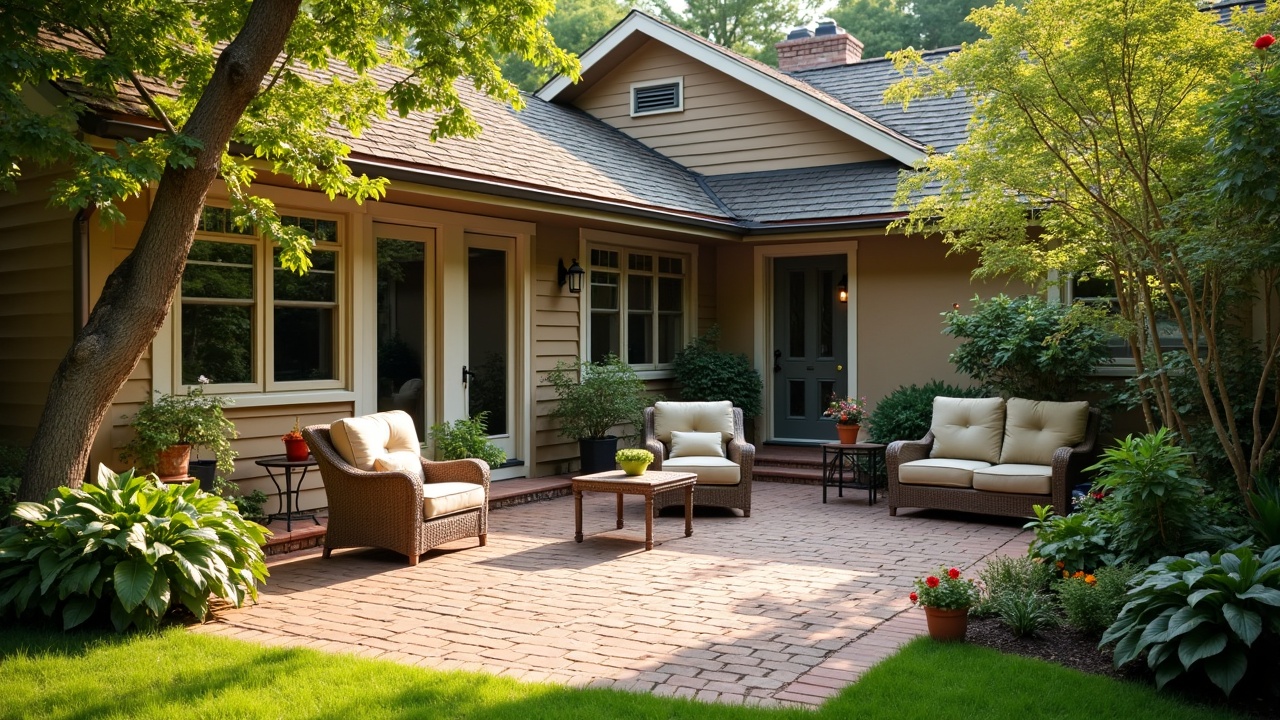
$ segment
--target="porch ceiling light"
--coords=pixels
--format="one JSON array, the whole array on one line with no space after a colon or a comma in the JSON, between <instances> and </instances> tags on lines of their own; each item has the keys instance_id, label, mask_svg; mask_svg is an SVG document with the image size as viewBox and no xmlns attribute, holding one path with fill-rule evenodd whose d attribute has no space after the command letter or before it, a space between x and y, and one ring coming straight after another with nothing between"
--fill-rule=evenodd
<instances>
[{"instance_id":1,"label":"porch ceiling light","mask_svg":"<svg viewBox=\"0 0 1280 720\"><path fill-rule=\"evenodd\" d=\"M847 274L841 277L841 279L837 287L837 296L840 303L847 303L848 299L848 295Z\"/></svg>"},{"instance_id":2,"label":"porch ceiling light","mask_svg":"<svg viewBox=\"0 0 1280 720\"><path fill-rule=\"evenodd\" d=\"M562 259L558 260L558 267L557 272L559 285L562 287L567 283L569 286L569 291L574 294L579 294L582 290L582 284L585 271L578 263L576 258L572 260L571 264L567 269Z\"/></svg>"}]
</instances>

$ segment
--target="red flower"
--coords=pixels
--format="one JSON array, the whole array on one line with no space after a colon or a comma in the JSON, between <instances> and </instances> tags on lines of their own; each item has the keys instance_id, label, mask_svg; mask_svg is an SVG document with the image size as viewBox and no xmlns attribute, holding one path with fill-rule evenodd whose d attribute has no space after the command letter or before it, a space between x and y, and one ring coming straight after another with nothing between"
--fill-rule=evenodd
<instances>
[{"instance_id":1,"label":"red flower","mask_svg":"<svg viewBox=\"0 0 1280 720\"><path fill-rule=\"evenodd\" d=\"M931 575L926 578L925 583L929 588L936 588L940 585L940 580L936 577Z\"/></svg>"},{"instance_id":2,"label":"red flower","mask_svg":"<svg viewBox=\"0 0 1280 720\"><path fill-rule=\"evenodd\" d=\"M918 602L918 594L914 591L909 594L909 599L913 604Z\"/></svg>"},{"instance_id":3,"label":"red flower","mask_svg":"<svg viewBox=\"0 0 1280 720\"><path fill-rule=\"evenodd\" d=\"M953 567L948 570L948 575L950 579L958 579L961 575L960 571L956 568Z\"/></svg>"},{"instance_id":4,"label":"red flower","mask_svg":"<svg viewBox=\"0 0 1280 720\"><path fill-rule=\"evenodd\" d=\"M1276 39L1272 34L1268 33L1261 36L1254 42L1254 47L1261 50L1264 50L1275 43Z\"/></svg>"}]
</instances>

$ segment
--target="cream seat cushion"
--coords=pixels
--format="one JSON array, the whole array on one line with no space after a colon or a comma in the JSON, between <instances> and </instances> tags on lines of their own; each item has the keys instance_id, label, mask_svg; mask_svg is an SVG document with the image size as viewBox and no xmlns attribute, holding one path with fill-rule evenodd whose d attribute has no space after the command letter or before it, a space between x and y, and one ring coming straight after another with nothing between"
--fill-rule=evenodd
<instances>
[{"instance_id":1,"label":"cream seat cushion","mask_svg":"<svg viewBox=\"0 0 1280 720\"><path fill-rule=\"evenodd\" d=\"M1019 398L1010 398L1006 406L1006 422L1000 464L1022 464L1051 465L1054 452L1059 448L1075 446L1085 438L1090 407L1086 401L1072 402L1031 401Z\"/></svg>"},{"instance_id":2,"label":"cream seat cushion","mask_svg":"<svg viewBox=\"0 0 1280 720\"><path fill-rule=\"evenodd\" d=\"M697 484L706 485L735 485L739 483L741 476L741 469L739 465L724 457L704 456L686 456L663 461L661 470L665 472L685 472L697 474Z\"/></svg>"},{"instance_id":3,"label":"cream seat cushion","mask_svg":"<svg viewBox=\"0 0 1280 720\"><path fill-rule=\"evenodd\" d=\"M959 398L938 397L934 400L931 428L935 440L930 453L931 458L970 460L991 463L999 463L1005 423L1005 401L1001 398Z\"/></svg>"},{"instance_id":4,"label":"cream seat cushion","mask_svg":"<svg viewBox=\"0 0 1280 720\"><path fill-rule=\"evenodd\" d=\"M412 418L404 411L390 411L358 417L341 419L331 424L330 433L332 444L339 454L348 464L365 471L375 471L374 461L378 458L396 452L410 452L418 456L420 448Z\"/></svg>"},{"instance_id":5,"label":"cream seat cushion","mask_svg":"<svg viewBox=\"0 0 1280 720\"><path fill-rule=\"evenodd\" d=\"M424 521L450 514L481 507L485 501L483 486L471 483L459 482L441 482L423 484Z\"/></svg>"},{"instance_id":6,"label":"cream seat cushion","mask_svg":"<svg viewBox=\"0 0 1280 720\"><path fill-rule=\"evenodd\" d=\"M1048 495L1051 491L1052 467L1047 465L1029 464L1003 464L973 471L972 486L975 490L1008 493Z\"/></svg>"},{"instance_id":7,"label":"cream seat cushion","mask_svg":"<svg viewBox=\"0 0 1280 720\"><path fill-rule=\"evenodd\" d=\"M971 487L975 471L991 467L990 463L974 460L939 458L931 458L903 463L898 470L900 483L904 484L967 488Z\"/></svg>"},{"instance_id":8,"label":"cream seat cushion","mask_svg":"<svg viewBox=\"0 0 1280 720\"><path fill-rule=\"evenodd\" d=\"M725 457L721 433L716 432L693 432L671 431L670 457L675 458L696 456Z\"/></svg>"},{"instance_id":9,"label":"cream seat cushion","mask_svg":"<svg viewBox=\"0 0 1280 720\"><path fill-rule=\"evenodd\" d=\"M671 433L675 431L690 432L720 432L722 443L730 441L734 435L733 407L731 401L697 402L674 402L660 401L655 404L654 413L654 433L658 440L670 446L672 440Z\"/></svg>"}]
</instances>

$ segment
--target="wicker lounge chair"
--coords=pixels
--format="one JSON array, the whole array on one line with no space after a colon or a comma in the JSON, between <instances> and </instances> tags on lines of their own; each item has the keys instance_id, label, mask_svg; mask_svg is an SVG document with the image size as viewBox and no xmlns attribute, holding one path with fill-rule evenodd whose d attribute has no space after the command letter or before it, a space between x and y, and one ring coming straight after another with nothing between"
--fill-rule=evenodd
<instances>
[{"instance_id":1,"label":"wicker lounge chair","mask_svg":"<svg viewBox=\"0 0 1280 720\"><path fill-rule=\"evenodd\" d=\"M485 462L472 459L436 462L418 457L417 439L411 418L400 410L304 428L303 434L319 466L324 481L330 512L323 554L327 559L335 548L373 546L406 554L410 565L416 565L421 554L441 544L468 537L478 537L480 547L486 544L490 470ZM345 437L352 425L385 426L389 430L365 444L342 437L336 444L331 428L345 424L340 431Z\"/></svg>"},{"instance_id":2,"label":"wicker lounge chair","mask_svg":"<svg viewBox=\"0 0 1280 720\"><path fill-rule=\"evenodd\" d=\"M660 402L644 411L644 447L653 453L655 458L652 469L695 473L699 477L694 492L695 505L740 508L746 518L751 516L751 489L755 447L745 440L742 411L727 401L715 402ZM666 506L683 504L683 493L679 490L657 494L654 498L654 513ZM698 450L697 437L673 436L675 432L697 435L705 433L718 433L720 437L705 453ZM686 440L694 442L691 453L682 452L675 445L678 438L684 447Z\"/></svg>"}]
</instances>

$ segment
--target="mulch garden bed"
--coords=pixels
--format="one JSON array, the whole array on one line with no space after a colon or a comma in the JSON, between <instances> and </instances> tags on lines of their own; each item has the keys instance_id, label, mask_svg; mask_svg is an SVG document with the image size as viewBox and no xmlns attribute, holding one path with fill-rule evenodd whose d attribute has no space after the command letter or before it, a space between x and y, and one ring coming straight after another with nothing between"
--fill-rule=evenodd
<instances>
[{"instance_id":1,"label":"mulch garden bed","mask_svg":"<svg viewBox=\"0 0 1280 720\"><path fill-rule=\"evenodd\" d=\"M1016 638L998 618L979 618L971 617L966 640L972 644L994 649L1002 652L1040 659L1084 672L1106 676L1119 680L1154 685L1153 675L1142 661L1135 662L1118 669L1114 667L1111 650L1098 648L1098 638L1083 634L1069 627L1061 626L1044 631L1036 638ZM1207 683L1174 680L1164 690L1172 690L1190 702L1212 706L1256 718L1280 718L1280 678L1272 676L1247 685L1248 677L1234 691L1230 702L1224 702L1220 691Z\"/></svg>"}]
</instances>

